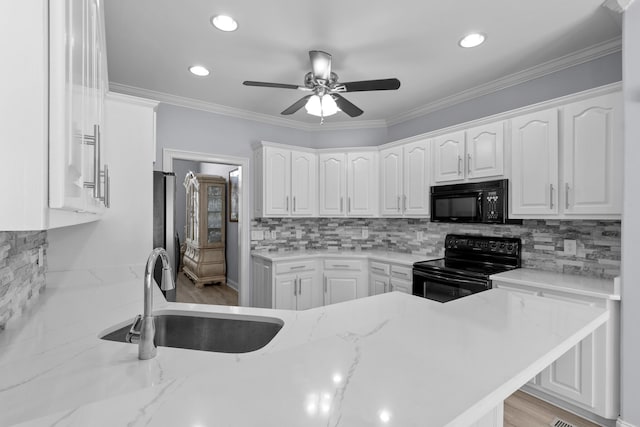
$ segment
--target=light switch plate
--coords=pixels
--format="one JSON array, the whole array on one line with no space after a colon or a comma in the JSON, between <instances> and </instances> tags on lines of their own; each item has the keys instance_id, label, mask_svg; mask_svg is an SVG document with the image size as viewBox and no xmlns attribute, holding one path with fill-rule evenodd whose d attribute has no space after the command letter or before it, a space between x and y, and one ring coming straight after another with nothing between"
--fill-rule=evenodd
<instances>
[{"instance_id":1,"label":"light switch plate","mask_svg":"<svg viewBox=\"0 0 640 427\"><path fill-rule=\"evenodd\" d=\"M422 241L423 239L423 231L416 231L416 240L418 241Z\"/></svg>"},{"instance_id":2,"label":"light switch plate","mask_svg":"<svg viewBox=\"0 0 640 427\"><path fill-rule=\"evenodd\" d=\"M302 237L302 230L297 229L296 232L296 239L301 239Z\"/></svg>"},{"instance_id":3,"label":"light switch plate","mask_svg":"<svg viewBox=\"0 0 640 427\"><path fill-rule=\"evenodd\" d=\"M276 239L277 237L277 232L274 230L273 229L270 233L271 235L271 239Z\"/></svg>"},{"instance_id":4,"label":"light switch plate","mask_svg":"<svg viewBox=\"0 0 640 427\"><path fill-rule=\"evenodd\" d=\"M262 230L252 230L251 233L251 240L257 241L260 240L264 240L264 231Z\"/></svg>"},{"instance_id":5,"label":"light switch plate","mask_svg":"<svg viewBox=\"0 0 640 427\"><path fill-rule=\"evenodd\" d=\"M38 253L38 264L40 267L44 266L44 248L40 247Z\"/></svg>"},{"instance_id":6,"label":"light switch plate","mask_svg":"<svg viewBox=\"0 0 640 427\"><path fill-rule=\"evenodd\" d=\"M576 240L572 240L566 239L564 241L564 254L567 255L575 256L577 253L577 244Z\"/></svg>"}]
</instances>

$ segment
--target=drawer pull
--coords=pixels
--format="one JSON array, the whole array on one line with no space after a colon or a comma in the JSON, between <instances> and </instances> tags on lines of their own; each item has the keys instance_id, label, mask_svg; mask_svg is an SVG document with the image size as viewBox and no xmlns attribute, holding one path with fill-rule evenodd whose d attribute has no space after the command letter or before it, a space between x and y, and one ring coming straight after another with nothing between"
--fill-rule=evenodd
<instances>
[{"instance_id":1,"label":"drawer pull","mask_svg":"<svg viewBox=\"0 0 640 427\"><path fill-rule=\"evenodd\" d=\"M344 264L334 264L330 267L337 268L348 268L351 266Z\"/></svg>"},{"instance_id":2,"label":"drawer pull","mask_svg":"<svg viewBox=\"0 0 640 427\"><path fill-rule=\"evenodd\" d=\"M301 269L307 267L304 265L300 265L296 266L290 267L291 270L297 269Z\"/></svg>"},{"instance_id":3,"label":"drawer pull","mask_svg":"<svg viewBox=\"0 0 640 427\"><path fill-rule=\"evenodd\" d=\"M378 267L371 267L371 269L377 271L384 272L386 271L382 268Z\"/></svg>"}]
</instances>

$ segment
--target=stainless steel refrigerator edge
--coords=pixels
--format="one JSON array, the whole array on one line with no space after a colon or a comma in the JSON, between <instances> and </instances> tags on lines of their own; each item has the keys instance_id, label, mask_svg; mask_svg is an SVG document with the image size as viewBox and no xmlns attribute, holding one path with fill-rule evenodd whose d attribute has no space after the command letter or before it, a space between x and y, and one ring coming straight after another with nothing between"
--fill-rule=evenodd
<instances>
[{"instance_id":1,"label":"stainless steel refrigerator edge","mask_svg":"<svg viewBox=\"0 0 640 427\"><path fill-rule=\"evenodd\" d=\"M153 176L154 189L153 190L153 248L160 247L164 248L168 253L176 285L176 289L169 291L162 291L168 301L176 302L176 291L178 284L176 279L179 265L180 248L178 236L175 227L175 203L176 185L175 174L170 172L154 171ZM161 282L162 272L162 262L157 262L154 269L154 278L158 286Z\"/></svg>"}]
</instances>

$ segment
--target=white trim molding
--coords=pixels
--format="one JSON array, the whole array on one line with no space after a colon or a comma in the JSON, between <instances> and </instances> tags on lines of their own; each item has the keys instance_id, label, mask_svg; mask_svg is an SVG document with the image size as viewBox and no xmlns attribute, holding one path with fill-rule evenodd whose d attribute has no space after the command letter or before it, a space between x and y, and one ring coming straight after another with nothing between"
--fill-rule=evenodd
<instances>
[{"instance_id":1,"label":"white trim molding","mask_svg":"<svg viewBox=\"0 0 640 427\"><path fill-rule=\"evenodd\" d=\"M240 219L238 223L238 252L239 260L238 283L235 285L238 292L238 303L242 306L250 306L251 299L250 272L250 219L251 215L250 206L250 183L249 158L213 154L198 152L194 152L163 148L162 165L162 170L166 172L173 172L173 160L177 159L211 163L219 163L238 166L240 171L239 182L239 187L241 195L239 205Z\"/></svg>"},{"instance_id":2,"label":"white trim molding","mask_svg":"<svg viewBox=\"0 0 640 427\"><path fill-rule=\"evenodd\" d=\"M620 419L622 418L618 418L616 422L616 427L639 427Z\"/></svg>"},{"instance_id":3,"label":"white trim molding","mask_svg":"<svg viewBox=\"0 0 640 427\"><path fill-rule=\"evenodd\" d=\"M115 92L153 100L173 105L205 111L226 116L259 122L272 125L313 132L353 129L384 128L426 115L432 112L538 78L614 53L621 51L622 47L621 37L612 39L503 77L487 83L440 99L392 117L386 120L351 120L325 124L303 122L276 116L239 109L201 100L184 97L114 82L109 82L109 89ZM631 0L612 0L631 4Z\"/></svg>"}]
</instances>

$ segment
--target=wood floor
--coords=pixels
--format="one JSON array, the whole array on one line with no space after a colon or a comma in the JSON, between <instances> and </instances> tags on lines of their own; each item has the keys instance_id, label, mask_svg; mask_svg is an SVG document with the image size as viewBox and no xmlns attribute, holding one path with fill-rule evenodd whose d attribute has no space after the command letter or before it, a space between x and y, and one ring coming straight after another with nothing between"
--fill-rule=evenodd
<instances>
[{"instance_id":1,"label":"wood floor","mask_svg":"<svg viewBox=\"0 0 640 427\"><path fill-rule=\"evenodd\" d=\"M552 421L557 417L578 427L598 427L597 425L536 398L525 393L518 391L504 401L504 427L549 427ZM176 298L177 302L238 306L238 292L224 284L211 284L199 289L185 276L183 272L179 272Z\"/></svg>"},{"instance_id":2,"label":"wood floor","mask_svg":"<svg viewBox=\"0 0 640 427\"><path fill-rule=\"evenodd\" d=\"M505 400L504 407L504 427L549 427L552 421L557 417L577 427L598 427L598 425L563 410L553 405L547 403L521 391L518 391Z\"/></svg>"},{"instance_id":3,"label":"wood floor","mask_svg":"<svg viewBox=\"0 0 640 427\"><path fill-rule=\"evenodd\" d=\"M203 288L196 288L193 282L187 278L182 271L177 274L176 298L176 302L220 305L234 306L238 306L238 293L232 288L225 283L221 284L208 284Z\"/></svg>"}]
</instances>

